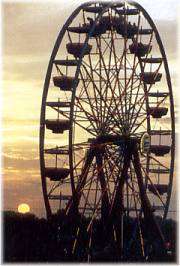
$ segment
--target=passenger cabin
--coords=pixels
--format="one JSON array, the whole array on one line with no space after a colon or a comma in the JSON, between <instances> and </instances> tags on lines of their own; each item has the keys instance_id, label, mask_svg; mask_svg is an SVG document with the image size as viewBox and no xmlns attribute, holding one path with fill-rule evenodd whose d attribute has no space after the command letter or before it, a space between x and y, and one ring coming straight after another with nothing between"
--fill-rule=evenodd
<instances>
[{"instance_id":1,"label":"passenger cabin","mask_svg":"<svg viewBox=\"0 0 180 266\"><path fill-rule=\"evenodd\" d=\"M74 59L66 59L62 60L54 60L54 62L52 62L56 65L67 66L77 66L78 64L78 60Z\"/></svg>"},{"instance_id":2,"label":"passenger cabin","mask_svg":"<svg viewBox=\"0 0 180 266\"><path fill-rule=\"evenodd\" d=\"M164 155L169 153L171 149L171 147L167 145L151 145L150 148L150 152L156 155L157 156L164 156Z\"/></svg>"},{"instance_id":3,"label":"passenger cabin","mask_svg":"<svg viewBox=\"0 0 180 266\"><path fill-rule=\"evenodd\" d=\"M143 72L145 73L141 73L140 76L140 77L144 83L149 84L155 84L155 83L160 81L162 76L162 75L161 73L151 72Z\"/></svg>"},{"instance_id":4,"label":"passenger cabin","mask_svg":"<svg viewBox=\"0 0 180 266\"><path fill-rule=\"evenodd\" d=\"M149 171L150 173L159 174L169 174L170 170L171 169L165 168L150 168Z\"/></svg>"},{"instance_id":5,"label":"passenger cabin","mask_svg":"<svg viewBox=\"0 0 180 266\"><path fill-rule=\"evenodd\" d=\"M103 8L102 6L86 6L88 7L84 7L83 10L87 12L94 13L98 13L102 12Z\"/></svg>"},{"instance_id":6,"label":"passenger cabin","mask_svg":"<svg viewBox=\"0 0 180 266\"><path fill-rule=\"evenodd\" d=\"M70 172L70 170L66 168L60 168L46 167L45 170L45 176L49 178L50 178L51 181L59 181L63 180L68 177L68 176Z\"/></svg>"},{"instance_id":7,"label":"passenger cabin","mask_svg":"<svg viewBox=\"0 0 180 266\"><path fill-rule=\"evenodd\" d=\"M158 195L158 192L160 195L164 195L162 194L167 193L168 189L168 185L164 184L149 184L148 186L148 190L154 194L154 195Z\"/></svg>"},{"instance_id":8,"label":"passenger cabin","mask_svg":"<svg viewBox=\"0 0 180 266\"><path fill-rule=\"evenodd\" d=\"M139 31L139 35L148 35L153 33L153 29L140 29Z\"/></svg>"},{"instance_id":9,"label":"passenger cabin","mask_svg":"<svg viewBox=\"0 0 180 266\"><path fill-rule=\"evenodd\" d=\"M68 27L68 31L71 32L81 34L85 34L89 33L91 27L90 24L83 24L83 25L71 27Z\"/></svg>"},{"instance_id":10,"label":"passenger cabin","mask_svg":"<svg viewBox=\"0 0 180 266\"><path fill-rule=\"evenodd\" d=\"M117 26L116 29L117 33L122 35L122 37L130 39L134 37L135 34L137 34L138 30L137 26L135 24L131 24L130 22L127 24L122 23L122 24Z\"/></svg>"},{"instance_id":11,"label":"passenger cabin","mask_svg":"<svg viewBox=\"0 0 180 266\"><path fill-rule=\"evenodd\" d=\"M66 43L66 48L68 53L73 55L75 57L80 57L82 53L83 50L83 56L90 54L92 47L92 45L86 44L86 47L84 43L68 43L67 45Z\"/></svg>"},{"instance_id":12,"label":"passenger cabin","mask_svg":"<svg viewBox=\"0 0 180 266\"><path fill-rule=\"evenodd\" d=\"M134 54L139 57L143 57L149 53L150 53L150 52L152 48L153 47L148 44L144 44L140 42L138 43L134 43L129 46L130 53L133 54Z\"/></svg>"},{"instance_id":13,"label":"passenger cabin","mask_svg":"<svg viewBox=\"0 0 180 266\"><path fill-rule=\"evenodd\" d=\"M113 6L115 8L119 8L124 7L124 3L114 3ZM119 10L118 9L118 11L119 11Z\"/></svg>"},{"instance_id":14,"label":"passenger cabin","mask_svg":"<svg viewBox=\"0 0 180 266\"><path fill-rule=\"evenodd\" d=\"M132 9L126 8L128 9L124 9L118 10L118 14L121 15L128 15L129 16L134 15L138 15L140 11L137 9Z\"/></svg>"},{"instance_id":15,"label":"passenger cabin","mask_svg":"<svg viewBox=\"0 0 180 266\"><path fill-rule=\"evenodd\" d=\"M58 148L54 148L46 149L44 151L45 154L60 155L68 155L69 154L69 150L65 149L61 149L57 147Z\"/></svg>"},{"instance_id":16,"label":"passenger cabin","mask_svg":"<svg viewBox=\"0 0 180 266\"><path fill-rule=\"evenodd\" d=\"M158 97L156 98L162 97L163 98L168 96L170 94L167 92L160 92L156 91L158 92L149 92L148 95L150 97Z\"/></svg>"},{"instance_id":17,"label":"passenger cabin","mask_svg":"<svg viewBox=\"0 0 180 266\"><path fill-rule=\"evenodd\" d=\"M49 199L52 200L59 200L68 201L73 197L70 195L65 195L59 194L61 195L49 195Z\"/></svg>"},{"instance_id":18,"label":"passenger cabin","mask_svg":"<svg viewBox=\"0 0 180 266\"><path fill-rule=\"evenodd\" d=\"M46 102L46 106L48 106L54 108L69 108L71 104L71 102L63 102L57 101L59 102Z\"/></svg>"},{"instance_id":19,"label":"passenger cabin","mask_svg":"<svg viewBox=\"0 0 180 266\"><path fill-rule=\"evenodd\" d=\"M164 129L166 130L161 129L159 130L152 130L150 131L150 135L153 135L151 136L156 135L163 135L161 136L169 135L169 136L173 133L171 132L173 131L169 130Z\"/></svg>"},{"instance_id":20,"label":"passenger cabin","mask_svg":"<svg viewBox=\"0 0 180 266\"><path fill-rule=\"evenodd\" d=\"M154 118L161 118L161 117L166 115L168 111L168 108L166 107L149 107L148 111L148 115L150 115Z\"/></svg>"},{"instance_id":21,"label":"passenger cabin","mask_svg":"<svg viewBox=\"0 0 180 266\"><path fill-rule=\"evenodd\" d=\"M164 58L155 58L152 57L148 58L143 58L142 57L141 62L146 63L155 64L160 63L158 64L162 63L163 59Z\"/></svg>"},{"instance_id":22,"label":"passenger cabin","mask_svg":"<svg viewBox=\"0 0 180 266\"><path fill-rule=\"evenodd\" d=\"M68 77L70 76L61 75L63 76L57 76L53 77L54 86L59 87L61 90L66 91L71 91L73 87L74 86L76 86L74 85L78 86L79 80L77 80L73 77ZM74 83L77 82L76 84Z\"/></svg>"},{"instance_id":23,"label":"passenger cabin","mask_svg":"<svg viewBox=\"0 0 180 266\"><path fill-rule=\"evenodd\" d=\"M124 18L120 16L111 16L113 17L108 16L105 16L101 17L101 18L99 22L101 26L106 28L106 30L111 30L112 27L116 27L115 28L122 25L124 22Z\"/></svg>"},{"instance_id":24,"label":"passenger cabin","mask_svg":"<svg viewBox=\"0 0 180 266\"><path fill-rule=\"evenodd\" d=\"M93 31L92 32L91 31L93 26L94 20L90 18L89 19L87 19L91 22L89 23L83 24L79 26L73 27L69 27L68 30L70 32L81 34L86 34L90 33L90 31L92 37L100 36L100 35L105 33L106 32L106 28L105 25L101 24L98 21L96 24Z\"/></svg>"},{"instance_id":25,"label":"passenger cabin","mask_svg":"<svg viewBox=\"0 0 180 266\"><path fill-rule=\"evenodd\" d=\"M58 134L58 133L62 134L65 131L70 129L70 121L68 120L63 120L57 119L55 120L47 120L45 121L46 127L46 128L50 130L54 133Z\"/></svg>"},{"instance_id":26,"label":"passenger cabin","mask_svg":"<svg viewBox=\"0 0 180 266\"><path fill-rule=\"evenodd\" d=\"M101 24L98 22L95 26L94 30L91 32L91 37L97 37L105 33L106 33L106 26Z\"/></svg>"}]
</instances>

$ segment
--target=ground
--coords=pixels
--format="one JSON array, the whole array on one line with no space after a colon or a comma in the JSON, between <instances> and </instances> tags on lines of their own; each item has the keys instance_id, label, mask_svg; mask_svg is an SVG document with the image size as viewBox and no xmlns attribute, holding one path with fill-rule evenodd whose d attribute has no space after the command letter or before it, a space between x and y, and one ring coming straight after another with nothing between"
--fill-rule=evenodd
<instances>
[{"instance_id":1,"label":"ground","mask_svg":"<svg viewBox=\"0 0 180 266\"><path fill-rule=\"evenodd\" d=\"M77 248L75 257L68 253L68 242L71 237L69 227L63 227L64 236L59 232L67 217L62 213L55 215L49 221L43 218L39 219L34 214L21 214L14 212L8 212L3 213L4 220L3 229L4 236L3 241L4 252L3 257L4 262L40 262L87 261L87 249L83 248L86 244L87 240L86 230L86 225L88 222L88 218L81 217L81 229L80 241L81 245ZM103 244L103 239L101 222L97 220L95 222L93 234L93 247L90 252L91 257L91 261L108 262L118 261L122 260L118 256L116 250L111 243L105 246ZM160 251L157 242L157 247L158 253L152 251L148 260L152 262L176 262L176 222L170 218L162 224L162 230L166 239L171 244L171 252L166 255ZM129 262L146 261L138 256L138 245L134 245L130 253L125 255L123 261ZM126 219L125 224L125 238L128 239L132 234L132 227L134 220L132 219Z\"/></svg>"}]
</instances>

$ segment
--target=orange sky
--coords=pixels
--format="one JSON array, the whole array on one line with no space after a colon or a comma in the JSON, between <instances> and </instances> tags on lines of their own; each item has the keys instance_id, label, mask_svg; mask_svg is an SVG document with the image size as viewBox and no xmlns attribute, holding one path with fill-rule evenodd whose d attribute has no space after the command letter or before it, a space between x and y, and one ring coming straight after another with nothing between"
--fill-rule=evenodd
<instances>
[{"instance_id":1,"label":"orange sky","mask_svg":"<svg viewBox=\"0 0 180 266\"><path fill-rule=\"evenodd\" d=\"M38 142L40 109L43 84L50 54L58 33L66 19L78 4L77 1L68 1L50 2L35 2L20 3L12 2L3 2L2 7L2 17L3 21L2 30L3 60L3 111L2 115L3 131L3 151L2 155L3 163L4 197L4 209L17 210L18 204L24 202L30 204L32 212L38 215L44 215L44 209L41 192L41 186L39 168ZM170 66L170 70L172 77L174 93L177 95L177 71L178 67L177 60L177 36L176 7L172 6L172 1L159 1L164 3L167 2L166 10L159 16L155 7L156 1L145 1L138 1L142 3L149 13L156 18L156 23L161 34L162 40L165 45ZM174 7L167 12L168 6Z\"/></svg>"}]
</instances>

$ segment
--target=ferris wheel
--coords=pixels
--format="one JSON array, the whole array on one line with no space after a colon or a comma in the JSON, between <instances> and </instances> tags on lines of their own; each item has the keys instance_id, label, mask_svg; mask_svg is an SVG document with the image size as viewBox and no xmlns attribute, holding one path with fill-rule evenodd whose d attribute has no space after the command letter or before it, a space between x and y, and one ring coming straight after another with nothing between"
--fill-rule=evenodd
<instances>
[{"instance_id":1,"label":"ferris wheel","mask_svg":"<svg viewBox=\"0 0 180 266\"><path fill-rule=\"evenodd\" d=\"M145 240L146 230L151 234L150 238L159 238L161 242L165 242L159 226L156 220L156 216L167 217L172 188L174 163L175 137L174 108L171 82L165 50L156 27L149 15L140 5L134 2L103 2L99 1L86 3L78 7L66 21L58 36L51 55L45 80L42 100L40 130L40 159L42 186L45 205L48 218L62 208L69 217L90 217L86 229L89 234L87 245L91 246L93 241L90 237L95 219L101 219L103 227L108 234L108 238L113 238L120 248L120 255L124 250L123 233L123 222L126 217L136 217L136 223L135 235L139 239L141 254L145 257ZM75 237L72 243L73 251L78 243L78 238L80 234L80 226L76 225L75 230Z\"/></svg>"}]
</instances>

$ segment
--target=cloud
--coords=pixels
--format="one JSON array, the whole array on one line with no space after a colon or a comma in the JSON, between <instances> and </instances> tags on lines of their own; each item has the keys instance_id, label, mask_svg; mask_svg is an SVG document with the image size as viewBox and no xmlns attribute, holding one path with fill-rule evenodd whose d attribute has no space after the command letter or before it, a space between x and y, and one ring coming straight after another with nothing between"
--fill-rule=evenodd
<instances>
[{"instance_id":1,"label":"cloud","mask_svg":"<svg viewBox=\"0 0 180 266\"><path fill-rule=\"evenodd\" d=\"M12 156L6 155L2 156L2 160L5 168L11 167L15 169L15 170L18 169L22 170L23 169L27 170L34 169L39 169L39 159L29 159L23 158L23 154L21 154L21 157L17 158L16 155Z\"/></svg>"},{"instance_id":2,"label":"cloud","mask_svg":"<svg viewBox=\"0 0 180 266\"><path fill-rule=\"evenodd\" d=\"M12 55L16 54L21 56L31 54L39 56L45 55L48 56L48 51L50 52L53 46L57 33L61 28L71 11L68 7L64 8L63 5L59 4L58 2L53 4L49 2L42 3L15 3L3 3L3 30L4 36L3 40L4 48L4 53L8 55Z\"/></svg>"}]
</instances>

